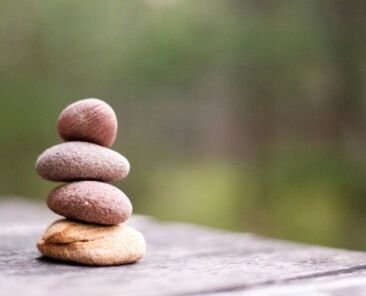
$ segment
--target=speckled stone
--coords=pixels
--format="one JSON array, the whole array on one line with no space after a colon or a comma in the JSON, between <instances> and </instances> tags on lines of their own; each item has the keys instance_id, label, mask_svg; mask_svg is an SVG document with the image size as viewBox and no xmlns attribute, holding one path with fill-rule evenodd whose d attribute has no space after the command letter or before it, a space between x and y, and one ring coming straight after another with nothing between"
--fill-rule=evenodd
<instances>
[{"instance_id":1,"label":"speckled stone","mask_svg":"<svg viewBox=\"0 0 366 296\"><path fill-rule=\"evenodd\" d=\"M58 181L98 180L107 182L119 180L125 178L128 174L130 169L130 165L127 159L117 152L99 145L85 142L68 142L56 145L44 151L38 158L36 162L36 169L40 176L47 180Z\"/></svg>"},{"instance_id":2,"label":"speckled stone","mask_svg":"<svg viewBox=\"0 0 366 296\"><path fill-rule=\"evenodd\" d=\"M75 262L87 265L101 266L126 264L135 262L142 258L146 251L146 245L143 235L132 227L122 224L115 226L104 226L74 222L66 219L62 219L55 222L47 229L42 238L38 241L37 246L40 252L45 256L65 261Z\"/></svg>"},{"instance_id":3,"label":"speckled stone","mask_svg":"<svg viewBox=\"0 0 366 296\"><path fill-rule=\"evenodd\" d=\"M57 128L61 138L67 141L84 141L91 142L108 147L112 146L115 141L117 133L118 124L116 115L112 108L105 102L98 99L91 98L78 101L66 107L61 113L57 122Z\"/></svg>"},{"instance_id":4,"label":"speckled stone","mask_svg":"<svg viewBox=\"0 0 366 296\"><path fill-rule=\"evenodd\" d=\"M130 201L124 193L116 187L109 184L95 181L80 181L60 186L51 191L47 200L47 205L51 210L60 215L70 219L105 225L115 225L125 221L132 215L132 206Z\"/></svg>"}]
</instances>

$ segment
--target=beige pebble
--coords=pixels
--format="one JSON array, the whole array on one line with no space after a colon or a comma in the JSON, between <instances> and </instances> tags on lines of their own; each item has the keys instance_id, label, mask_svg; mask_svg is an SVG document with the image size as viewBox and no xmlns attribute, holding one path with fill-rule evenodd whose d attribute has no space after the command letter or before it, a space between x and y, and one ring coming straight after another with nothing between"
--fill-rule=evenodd
<instances>
[{"instance_id":1,"label":"beige pebble","mask_svg":"<svg viewBox=\"0 0 366 296\"><path fill-rule=\"evenodd\" d=\"M36 169L40 176L47 180L58 181L98 180L107 182L119 180L125 178L128 174L130 169L130 165L127 159L117 152L99 145L85 142L68 142L56 145L44 151L38 158L36 162Z\"/></svg>"},{"instance_id":2,"label":"beige pebble","mask_svg":"<svg viewBox=\"0 0 366 296\"><path fill-rule=\"evenodd\" d=\"M112 146L115 141L117 133L118 124L116 115L112 108L105 102L98 99L91 98L78 101L66 107L61 113L57 122L57 128L60 135L65 141L86 141L91 142L108 147Z\"/></svg>"},{"instance_id":3,"label":"beige pebble","mask_svg":"<svg viewBox=\"0 0 366 296\"><path fill-rule=\"evenodd\" d=\"M132 206L128 197L119 189L109 184L95 181L80 181L60 186L51 191L48 197L47 202L49 208L56 213L67 218L86 222L107 225L115 225L125 221L132 215Z\"/></svg>"},{"instance_id":4,"label":"beige pebble","mask_svg":"<svg viewBox=\"0 0 366 296\"><path fill-rule=\"evenodd\" d=\"M142 258L146 251L146 246L144 238L142 234L133 228L124 224L116 226L99 226L91 224L86 224L74 222L64 219L55 222L47 229L42 238L38 241L37 246L39 250L44 256L65 261L69 261L89 265L100 266L125 264L135 262Z\"/></svg>"}]
</instances>

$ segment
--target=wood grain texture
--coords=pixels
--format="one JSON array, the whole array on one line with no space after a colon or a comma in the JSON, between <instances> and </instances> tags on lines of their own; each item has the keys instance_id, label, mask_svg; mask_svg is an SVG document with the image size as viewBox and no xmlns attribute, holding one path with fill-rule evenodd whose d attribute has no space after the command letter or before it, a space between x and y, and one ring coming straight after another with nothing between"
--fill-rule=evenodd
<instances>
[{"instance_id":1,"label":"wood grain texture","mask_svg":"<svg viewBox=\"0 0 366 296\"><path fill-rule=\"evenodd\" d=\"M129 223L144 234L148 249L147 254L138 264L112 267L88 267L46 260L41 258L35 246L36 242L48 225L58 217L49 212L45 206L14 199L0 202L0 295L72 295L204 295L352 295L366 295L366 253L349 251L305 245L264 238L253 235L227 232L187 224L173 223L162 223L148 217L134 216Z\"/></svg>"}]
</instances>

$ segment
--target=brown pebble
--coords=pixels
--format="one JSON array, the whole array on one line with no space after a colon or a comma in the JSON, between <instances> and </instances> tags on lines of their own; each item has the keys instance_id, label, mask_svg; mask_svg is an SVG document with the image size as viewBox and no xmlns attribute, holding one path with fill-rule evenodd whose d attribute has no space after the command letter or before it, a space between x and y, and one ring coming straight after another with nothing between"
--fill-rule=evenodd
<instances>
[{"instance_id":1,"label":"brown pebble","mask_svg":"<svg viewBox=\"0 0 366 296\"><path fill-rule=\"evenodd\" d=\"M38 158L36 162L36 169L40 176L47 180L56 181L98 180L107 182L119 180L125 178L128 174L130 169L130 165L127 159L117 152L99 145L86 142L66 142L54 146L44 151Z\"/></svg>"},{"instance_id":2,"label":"brown pebble","mask_svg":"<svg viewBox=\"0 0 366 296\"><path fill-rule=\"evenodd\" d=\"M130 201L124 193L116 187L109 184L95 181L83 181L79 182L75 182L58 187L51 191L47 200L47 204L50 209L56 213L67 218L92 223L106 225L115 225L125 221L132 215L132 206Z\"/></svg>"},{"instance_id":3,"label":"brown pebble","mask_svg":"<svg viewBox=\"0 0 366 296\"><path fill-rule=\"evenodd\" d=\"M127 264L135 262L142 258L146 251L146 246L144 238L142 234L133 228L124 224L113 226L104 226L74 222L70 221L66 219L62 219L55 222L47 229L42 238L38 241L37 246L40 252L45 256L65 261L75 262L87 265L101 266Z\"/></svg>"},{"instance_id":4,"label":"brown pebble","mask_svg":"<svg viewBox=\"0 0 366 296\"><path fill-rule=\"evenodd\" d=\"M57 122L57 128L61 138L67 141L84 141L91 142L108 147L112 146L116 139L118 123L116 115L113 109L105 102L98 99L91 98L89 99L84 99L76 102L66 107L61 113Z\"/></svg>"}]
</instances>

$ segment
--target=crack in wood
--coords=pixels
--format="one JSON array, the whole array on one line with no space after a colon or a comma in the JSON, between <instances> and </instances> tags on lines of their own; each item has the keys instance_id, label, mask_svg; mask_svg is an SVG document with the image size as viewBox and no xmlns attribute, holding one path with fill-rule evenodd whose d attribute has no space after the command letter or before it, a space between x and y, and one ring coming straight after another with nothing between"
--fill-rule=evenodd
<instances>
[{"instance_id":1,"label":"crack in wood","mask_svg":"<svg viewBox=\"0 0 366 296\"><path fill-rule=\"evenodd\" d=\"M322 277L326 277L344 275L354 273L360 271L366 270L366 264L364 265L352 266L352 267L335 270L322 272L303 275L281 279L275 280L270 280L262 281L250 284L245 284L231 285L229 286L210 289L200 290L202 291L196 291L188 293L176 294L174 296L204 295L219 293L237 292L252 289L262 288L268 286L272 285L276 285L290 283L298 281L322 278Z\"/></svg>"}]
</instances>

